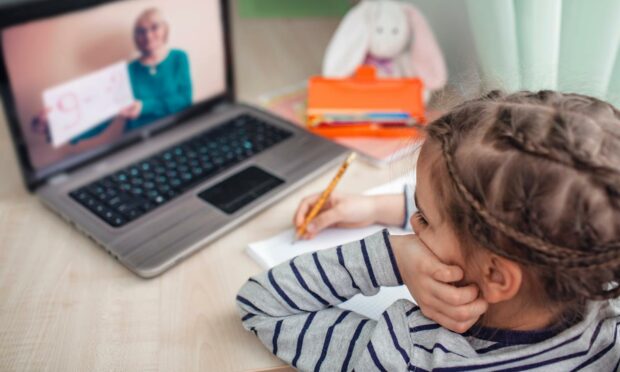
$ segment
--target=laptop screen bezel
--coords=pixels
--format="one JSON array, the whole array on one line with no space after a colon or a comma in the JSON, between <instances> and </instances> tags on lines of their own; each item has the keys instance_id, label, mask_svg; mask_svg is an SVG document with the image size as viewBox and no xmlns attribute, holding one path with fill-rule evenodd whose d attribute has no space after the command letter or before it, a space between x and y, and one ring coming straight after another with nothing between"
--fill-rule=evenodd
<instances>
[{"instance_id":1,"label":"laptop screen bezel","mask_svg":"<svg viewBox=\"0 0 620 372\"><path fill-rule=\"evenodd\" d=\"M52 177L71 171L109 155L137 142L147 140L154 135L158 135L185 122L191 117L204 114L212 110L217 106L226 103L234 102L235 98L232 54L228 5L226 0L219 0L224 50L225 86L224 92L198 102L193 103L191 107L179 113L171 115L154 123L111 144L102 146L70 157L40 169L35 169L31 161L18 117L9 79L2 42L0 37L0 92L10 133L24 182L29 191L34 191ZM87 9L106 4L124 1L138 1L136 0L41 0L0 7L0 32L4 32L6 28L28 22Z\"/></svg>"}]
</instances>

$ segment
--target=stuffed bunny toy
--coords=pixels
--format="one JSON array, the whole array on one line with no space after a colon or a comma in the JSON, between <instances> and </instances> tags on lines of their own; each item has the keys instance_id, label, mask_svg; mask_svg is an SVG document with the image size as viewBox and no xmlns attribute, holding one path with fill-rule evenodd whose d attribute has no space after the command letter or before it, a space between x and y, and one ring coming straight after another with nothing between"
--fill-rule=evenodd
<instances>
[{"instance_id":1,"label":"stuffed bunny toy","mask_svg":"<svg viewBox=\"0 0 620 372\"><path fill-rule=\"evenodd\" d=\"M417 77L421 79L428 90L438 90L446 84L447 74L442 54L430 28L421 13L413 5L391 0L363 0L345 15L328 46L323 64L323 76L340 78L351 76L359 66L363 64L375 66L379 77Z\"/></svg>"}]
</instances>

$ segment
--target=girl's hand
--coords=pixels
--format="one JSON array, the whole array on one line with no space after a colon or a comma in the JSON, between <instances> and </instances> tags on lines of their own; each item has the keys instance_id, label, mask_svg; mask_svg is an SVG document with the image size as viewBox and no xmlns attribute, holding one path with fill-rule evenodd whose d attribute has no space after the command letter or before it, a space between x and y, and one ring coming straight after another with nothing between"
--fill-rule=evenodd
<instances>
[{"instance_id":1,"label":"girl's hand","mask_svg":"<svg viewBox=\"0 0 620 372\"><path fill-rule=\"evenodd\" d=\"M368 226L375 223L390 226L401 226L405 217L405 211L404 198L402 194L366 195L352 195L332 194L330 198L324 205L322 209L309 225L306 233L302 238L311 239L319 232L328 227L342 227L351 228ZM319 199L320 194L314 194L303 199L298 207L293 219L293 224L298 228L303 224L305 217Z\"/></svg>"},{"instance_id":2,"label":"girl's hand","mask_svg":"<svg viewBox=\"0 0 620 372\"><path fill-rule=\"evenodd\" d=\"M328 227L361 227L370 225L375 222L376 201L373 196L352 195L332 194L319 213L306 228L306 234L301 238L306 239L311 239L319 232ZM298 207L293 219L294 225L298 228L303 224L305 217L317 202L321 194L314 194L303 199Z\"/></svg>"},{"instance_id":3,"label":"girl's hand","mask_svg":"<svg viewBox=\"0 0 620 372\"><path fill-rule=\"evenodd\" d=\"M457 287L452 284L462 279L464 274L462 269L457 266L443 264L422 242L414 233L409 235L390 236L390 241L402 279L424 315L446 328L458 333L462 333L468 330L480 317L487 310L488 304L479 295L479 291L476 285L472 284L462 287Z\"/></svg>"}]
</instances>

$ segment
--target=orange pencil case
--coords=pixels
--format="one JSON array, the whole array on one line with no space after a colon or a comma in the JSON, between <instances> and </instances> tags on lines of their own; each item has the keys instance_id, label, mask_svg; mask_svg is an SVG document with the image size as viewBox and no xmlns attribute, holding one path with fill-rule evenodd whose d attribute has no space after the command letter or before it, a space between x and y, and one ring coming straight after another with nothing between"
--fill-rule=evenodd
<instances>
[{"instance_id":1,"label":"orange pencil case","mask_svg":"<svg viewBox=\"0 0 620 372\"><path fill-rule=\"evenodd\" d=\"M329 137L355 136L406 137L416 134L416 130L409 125L413 123L426 123L423 95L423 84L421 80L416 78L377 78L375 68L371 66L360 66L353 77L341 79L313 77L309 80L308 91L307 118L306 123L309 129L315 133ZM345 115L364 117L373 117L392 114L403 115L409 118L398 125L391 121L389 125L376 121L357 121L353 123L339 123L331 122L329 118Z\"/></svg>"}]
</instances>

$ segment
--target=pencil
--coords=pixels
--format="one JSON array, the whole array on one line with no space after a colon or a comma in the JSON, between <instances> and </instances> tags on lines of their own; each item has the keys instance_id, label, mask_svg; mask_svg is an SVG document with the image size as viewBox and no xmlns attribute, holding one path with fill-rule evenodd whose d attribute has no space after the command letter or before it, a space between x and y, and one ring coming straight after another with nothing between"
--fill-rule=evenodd
<instances>
[{"instance_id":1,"label":"pencil","mask_svg":"<svg viewBox=\"0 0 620 372\"><path fill-rule=\"evenodd\" d=\"M337 173L323 192L308 214L307 214L303 223L297 230L293 242L294 242L306 233L307 226L316 216L320 211L328 199L340 180L350 164L356 158L356 153L353 152L349 154L340 167Z\"/></svg>"}]
</instances>

